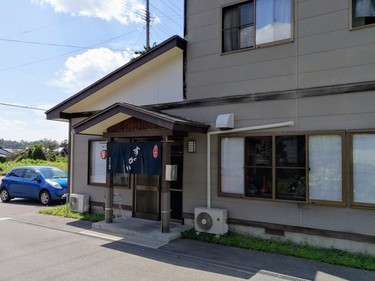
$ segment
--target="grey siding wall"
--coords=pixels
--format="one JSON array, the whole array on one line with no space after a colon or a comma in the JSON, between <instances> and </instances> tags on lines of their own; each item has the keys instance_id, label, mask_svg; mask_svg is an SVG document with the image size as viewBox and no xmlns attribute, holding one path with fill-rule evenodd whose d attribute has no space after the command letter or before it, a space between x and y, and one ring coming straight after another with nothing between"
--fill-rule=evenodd
<instances>
[{"instance_id":1,"label":"grey siding wall","mask_svg":"<svg viewBox=\"0 0 375 281\"><path fill-rule=\"evenodd\" d=\"M169 113L185 117L194 116L194 119L212 125L211 130L215 130L215 121L218 114L232 112L235 116L235 128L289 121L294 121L296 126L271 130L267 132L303 132L362 129L374 129L375 111L373 103L375 92L352 93L319 97L256 102L193 108L183 108L170 110ZM326 206L291 202L282 202L244 198L229 198L218 195L218 181L219 173L218 164L219 159L218 136L211 137L211 150L210 154L211 168L211 189L212 207L228 209L229 218L312 228L372 235L375 233L375 225L367 223L375 220L375 211L349 207L350 182L348 170L346 175L347 179L344 187L347 201L347 205L343 207ZM196 154L185 153L184 162L184 183L183 212L193 214L195 207L206 206L207 177L206 170L206 135L197 134L189 136L197 140L198 150ZM237 135L255 135L261 132L238 133ZM350 159L349 152L344 159L349 163ZM347 153L349 150L349 142L346 142Z\"/></svg>"},{"instance_id":2,"label":"grey siding wall","mask_svg":"<svg viewBox=\"0 0 375 281\"><path fill-rule=\"evenodd\" d=\"M90 185L88 180L89 170L89 140L103 140L103 138L92 136L75 134L73 138L74 148L74 154L71 160L73 165L71 189L72 193L86 194L90 196L90 201L105 203L105 185ZM126 188L119 188L115 186L114 193L122 193L123 205L132 206L133 194L132 189Z\"/></svg>"},{"instance_id":3,"label":"grey siding wall","mask_svg":"<svg viewBox=\"0 0 375 281\"><path fill-rule=\"evenodd\" d=\"M206 136L202 134L190 134L188 138L185 139L185 144L188 139L195 139L197 142L197 153L187 153L185 148L184 157L184 162L183 185L183 212L194 210L195 207L201 206L205 206L206 204L207 193L206 184L207 167L206 164Z\"/></svg>"},{"instance_id":4,"label":"grey siding wall","mask_svg":"<svg viewBox=\"0 0 375 281\"><path fill-rule=\"evenodd\" d=\"M104 202L105 186L91 186L88 184L89 154L89 140L93 140L97 138L91 136L81 135L74 135L74 156L72 160L74 169L73 172L73 180L71 188L72 193L86 194L90 196L90 201Z\"/></svg>"},{"instance_id":5,"label":"grey siding wall","mask_svg":"<svg viewBox=\"0 0 375 281\"><path fill-rule=\"evenodd\" d=\"M350 1L335 0L331 1L317 0L295 0L294 5L294 41L289 43L267 47L224 54L221 53L221 10L223 6L240 2L231 0L209 1L187 0L187 33L186 37L188 41L187 64L187 99L193 99L237 95L253 93L285 90L375 80L375 57L373 53L375 46L375 27L355 30L350 31Z\"/></svg>"}]
</instances>

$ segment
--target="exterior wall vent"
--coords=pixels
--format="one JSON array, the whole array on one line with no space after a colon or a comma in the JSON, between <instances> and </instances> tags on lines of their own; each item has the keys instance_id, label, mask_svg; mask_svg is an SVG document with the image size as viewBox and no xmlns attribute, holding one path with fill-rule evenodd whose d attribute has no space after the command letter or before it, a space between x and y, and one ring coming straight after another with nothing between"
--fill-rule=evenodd
<instances>
[{"instance_id":1,"label":"exterior wall vent","mask_svg":"<svg viewBox=\"0 0 375 281\"><path fill-rule=\"evenodd\" d=\"M285 234L283 230L275 229L265 228L265 233L267 234L281 236L285 236Z\"/></svg>"},{"instance_id":2,"label":"exterior wall vent","mask_svg":"<svg viewBox=\"0 0 375 281\"><path fill-rule=\"evenodd\" d=\"M226 114L221 114L217 116L216 123L216 128L221 129L233 129L234 127L234 115L233 113L230 113Z\"/></svg>"}]
</instances>

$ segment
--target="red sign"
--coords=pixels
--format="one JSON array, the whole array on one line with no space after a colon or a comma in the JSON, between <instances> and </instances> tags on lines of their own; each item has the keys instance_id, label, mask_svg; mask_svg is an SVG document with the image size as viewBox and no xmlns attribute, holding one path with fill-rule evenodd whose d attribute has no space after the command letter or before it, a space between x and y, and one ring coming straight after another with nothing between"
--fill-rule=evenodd
<instances>
[{"instance_id":1,"label":"red sign","mask_svg":"<svg viewBox=\"0 0 375 281\"><path fill-rule=\"evenodd\" d=\"M108 155L107 150L103 149L100 153L100 155L101 159L106 159Z\"/></svg>"},{"instance_id":2,"label":"red sign","mask_svg":"<svg viewBox=\"0 0 375 281\"><path fill-rule=\"evenodd\" d=\"M158 152L158 147L156 144L153 149L153 157L156 159L158 156L159 150Z\"/></svg>"}]
</instances>

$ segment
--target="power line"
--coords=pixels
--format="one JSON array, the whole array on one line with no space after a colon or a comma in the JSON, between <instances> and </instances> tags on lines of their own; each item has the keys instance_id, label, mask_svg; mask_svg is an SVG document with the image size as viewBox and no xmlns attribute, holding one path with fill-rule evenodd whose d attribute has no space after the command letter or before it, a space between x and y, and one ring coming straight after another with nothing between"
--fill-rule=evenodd
<instances>
[{"instance_id":1,"label":"power line","mask_svg":"<svg viewBox=\"0 0 375 281\"><path fill-rule=\"evenodd\" d=\"M7 103L0 102L0 105L4 106L13 107L21 108L26 109L37 110L41 111L45 111L48 109L44 109L33 107L20 105Z\"/></svg>"},{"instance_id":2,"label":"power line","mask_svg":"<svg viewBox=\"0 0 375 281\"><path fill-rule=\"evenodd\" d=\"M170 21L180 27L183 27L175 20L183 19L182 15L180 15L176 14L172 17L166 14L160 9L156 8L155 6L151 4L154 9L157 10L158 14L159 14L163 16L158 16L160 20L161 19L160 23L154 23L153 21L151 26L153 30L155 35L161 40L161 37L157 34L157 30L164 34L166 36L170 36L171 32L172 34L176 34L180 33L174 29L170 24L166 24L166 20ZM170 6L166 5L167 4L163 1L160 2L165 5L169 8L167 9L172 10Z\"/></svg>"},{"instance_id":3,"label":"power line","mask_svg":"<svg viewBox=\"0 0 375 281\"><path fill-rule=\"evenodd\" d=\"M170 17L155 6L151 4L150 4L152 7L160 13L164 15L165 17L169 19L177 25L181 27L182 27L181 24L174 20Z\"/></svg>"},{"instance_id":4,"label":"power line","mask_svg":"<svg viewBox=\"0 0 375 281\"><path fill-rule=\"evenodd\" d=\"M73 21L80 20L80 18L72 18L74 19L70 19L55 23L38 27L33 28L28 30L26 30L13 34L5 36L5 38L7 38L23 34L26 34L35 31L47 28L58 25Z\"/></svg>"},{"instance_id":5,"label":"power line","mask_svg":"<svg viewBox=\"0 0 375 281\"><path fill-rule=\"evenodd\" d=\"M176 9L182 13L185 12L179 8L176 4L169 0L167 1L174 6L175 8L176 6Z\"/></svg>"},{"instance_id":6,"label":"power line","mask_svg":"<svg viewBox=\"0 0 375 281\"><path fill-rule=\"evenodd\" d=\"M125 1L121 1L123 2L117 2L116 4L122 8L124 8L129 11L137 15L143 20L147 19L146 18L146 10L144 9L138 9L134 8L131 4ZM110 6L114 4L113 3L111 0L105 0L103 1L107 3L106 4Z\"/></svg>"},{"instance_id":7,"label":"power line","mask_svg":"<svg viewBox=\"0 0 375 281\"><path fill-rule=\"evenodd\" d=\"M18 40L10 39L0 38L0 41L12 42L16 43L33 44L37 45L52 46L62 47L75 48L84 49L88 48L88 47L72 45L61 44L49 43L38 42L32 41Z\"/></svg>"},{"instance_id":8,"label":"power line","mask_svg":"<svg viewBox=\"0 0 375 281\"><path fill-rule=\"evenodd\" d=\"M170 3L175 7L173 7L162 0L159 1L163 4L169 9L178 15L180 15L183 13L174 3ZM177 8L178 10L178 11L176 10Z\"/></svg>"},{"instance_id":9,"label":"power line","mask_svg":"<svg viewBox=\"0 0 375 281\"><path fill-rule=\"evenodd\" d=\"M80 46L64 44L48 43L32 41L20 40L8 39L4 38L0 38L0 41L3 41L17 43L30 44L50 46L72 48L76 48L76 50L55 56L42 59L35 61L30 62L19 65L8 67L0 69L0 71L10 70L13 69L30 65L50 60L60 57L75 53L81 50L88 49L95 47L99 45L119 38L134 32L138 30L134 30L129 32L96 44L89 46ZM142 20L147 20L147 10L141 9L137 9L129 3L125 1L126 2L119 2L116 4L138 15ZM151 24L151 26L155 32L157 28L166 35L169 35L169 33L166 29L170 30L173 34L175 32L170 26L163 23L159 24ZM151 6L166 18L181 27L181 25L171 17L167 15L153 5L151 3ZM131 53L127 50L122 50L109 48L110 50L119 51L125 51ZM111 4L110 0L104 0L108 5L113 4L113 1ZM35 28L24 32L24 33L32 31L39 29ZM163 0L162 4L167 5ZM175 5L172 5L177 8L179 8ZM156 36L160 39L161 40L160 36ZM57 23L56 25L61 23ZM46 28L42 27L40 28Z\"/></svg>"},{"instance_id":10,"label":"power line","mask_svg":"<svg viewBox=\"0 0 375 281\"><path fill-rule=\"evenodd\" d=\"M127 35L136 31L138 30L136 29L121 35L98 43L87 47L76 47L80 49L78 50L77 50L65 53L52 57L50 57L35 61L18 65L0 69L0 71L4 71L13 69L30 65L46 61L54 59L60 57L68 55L74 53L83 49L89 49L110 41L112 41ZM125 51L131 54L132 53L125 49L123 50L119 50L121 51Z\"/></svg>"},{"instance_id":11,"label":"power line","mask_svg":"<svg viewBox=\"0 0 375 281\"><path fill-rule=\"evenodd\" d=\"M155 26L151 26L152 30L154 31L152 35L154 36L152 37L157 37L159 41L162 41L162 37L158 34L158 31L153 27Z\"/></svg>"},{"instance_id":12,"label":"power line","mask_svg":"<svg viewBox=\"0 0 375 281\"><path fill-rule=\"evenodd\" d=\"M61 44L51 43L47 43L32 41L18 40L10 39L0 38L0 41L12 42L16 43L29 44L39 45L48 46L63 47L81 49L88 49L93 47L91 46L81 46L73 45ZM110 50L117 51L123 51L121 48L121 50L119 49L109 48ZM101 42L95 45L101 44L104 43L102 42ZM108 39L110 41L115 39ZM107 39L107 41L103 41L106 42L108 41ZM120 35L123 36L125 35ZM116 38L118 38L117 36Z\"/></svg>"},{"instance_id":13,"label":"power line","mask_svg":"<svg viewBox=\"0 0 375 281\"><path fill-rule=\"evenodd\" d=\"M145 32L146 29L144 27L141 33L140 33L138 38L135 43L135 47L143 36L144 36Z\"/></svg>"}]
</instances>

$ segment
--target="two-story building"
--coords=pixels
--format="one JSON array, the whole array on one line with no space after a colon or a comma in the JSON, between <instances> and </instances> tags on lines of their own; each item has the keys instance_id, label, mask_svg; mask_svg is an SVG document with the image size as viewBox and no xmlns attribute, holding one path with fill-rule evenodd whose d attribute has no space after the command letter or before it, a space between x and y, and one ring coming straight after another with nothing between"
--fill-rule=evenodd
<instances>
[{"instance_id":1,"label":"two-story building","mask_svg":"<svg viewBox=\"0 0 375 281\"><path fill-rule=\"evenodd\" d=\"M225 209L230 229L255 235L365 252L375 253L375 107L375 3L369 0L301 0L203 1L185 0L185 38L173 37L146 54L112 73L48 111L47 118L69 120L71 129L70 186L72 192L90 194L91 205L105 207L109 219L112 203L108 198L115 190L125 194L128 216L160 220L164 216L193 226L198 224L202 231L221 228L214 216ZM176 181L166 181L174 164L178 166ZM160 156L157 167L146 164ZM102 152L108 149L111 160Z\"/></svg>"}]
</instances>

